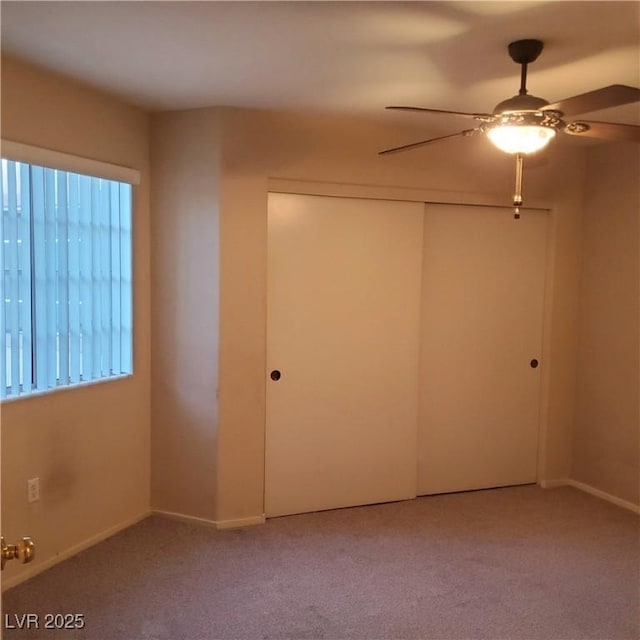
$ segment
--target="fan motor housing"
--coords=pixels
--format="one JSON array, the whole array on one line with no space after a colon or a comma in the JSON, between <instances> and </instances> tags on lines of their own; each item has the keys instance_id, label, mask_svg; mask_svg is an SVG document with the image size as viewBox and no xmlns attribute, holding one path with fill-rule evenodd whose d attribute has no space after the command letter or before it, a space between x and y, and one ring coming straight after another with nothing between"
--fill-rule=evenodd
<instances>
[{"instance_id":1,"label":"fan motor housing","mask_svg":"<svg viewBox=\"0 0 640 640\"><path fill-rule=\"evenodd\" d=\"M509 126L531 126L551 128L557 131L562 129L566 126L561 118L561 114L556 111L550 110L548 111L515 111L498 114L493 123L481 125L481 131L486 132L493 128Z\"/></svg>"},{"instance_id":2,"label":"fan motor housing","mask_svg":"<svg viewBox=\"0 0 640 640\"><path fill-rule=\"evenodd\" d=\"M550 104L548 101L542 98L528 94L521 94L512 97L499 103L494 109L493 112L496 116L504 113L526 111L537 111Z\"/></svg>"}]
</instances>

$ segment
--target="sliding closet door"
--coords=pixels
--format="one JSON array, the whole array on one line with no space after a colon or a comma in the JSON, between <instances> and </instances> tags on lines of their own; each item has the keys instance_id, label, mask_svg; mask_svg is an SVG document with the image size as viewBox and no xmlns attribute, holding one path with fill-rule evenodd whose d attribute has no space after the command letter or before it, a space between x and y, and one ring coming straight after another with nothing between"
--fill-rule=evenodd
<instances>
[{"instance_id":1,"label":"sliding closet door","mask_svg":"<svg viewBox=\"0 0 640 640\"><path fill-rule=\"evenodd\" d=\"M282 194L270 194L268 216L267 390L265 509L267 517L410 498L416 495L416 460L419 330L423 204Z\"/></svg>"},{"instance_id":2,"label":"sliding closet door","mask_svg":"<svg viewBox=\"0 0 640 640\"><path fill-rule=\"evenodd\" d=\"M518 221L506 209L445 205L427 205L425 209L421 340L420 408L418 458L418 495L529 483L536 481L541 366L534 367L541 357L547 213L526 210Z\"/></svg>"}]
</instances>

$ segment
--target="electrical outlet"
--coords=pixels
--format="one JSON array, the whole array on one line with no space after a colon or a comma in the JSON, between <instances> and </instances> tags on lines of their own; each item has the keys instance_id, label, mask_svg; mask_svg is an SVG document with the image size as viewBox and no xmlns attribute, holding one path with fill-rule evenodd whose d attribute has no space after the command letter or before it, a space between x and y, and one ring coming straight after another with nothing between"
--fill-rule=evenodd
<instances>
[{"instance_id":1,"label":"electrical outlet","mask_svg":"<svg viewBox=\"0 0 640 640\"><path fill-rule=\"evenodd\" d=\"M40 489L39 478L37 477L28 480L27 484L28 492L28 502L31 503L39 500L40 496Z\"/></svg>"}]
</instances>

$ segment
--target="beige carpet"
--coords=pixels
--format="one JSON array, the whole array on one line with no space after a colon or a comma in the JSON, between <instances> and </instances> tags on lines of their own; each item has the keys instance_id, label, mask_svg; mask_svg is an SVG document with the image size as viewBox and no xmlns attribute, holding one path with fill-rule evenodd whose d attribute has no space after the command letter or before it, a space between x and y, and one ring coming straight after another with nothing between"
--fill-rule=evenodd
<instances>
[{"instance_id":1,"label":"beige carpet","mask_svg":"<svg viewBox=\"0 0 640 640\"><path fill-rule=\"evenodd\" d=\"M635 639L639 638L640 580L639 520L635 515L570 488L546 490L531 486L416 499L412 501L272 519L263 527L223 531L153 517L9 591L4 598L4 614L60 612L85 614L87 625L83 631L5 631L7 640L30 638L157 640L317 638L472 639Z\"/></svg>"}]
</instances>

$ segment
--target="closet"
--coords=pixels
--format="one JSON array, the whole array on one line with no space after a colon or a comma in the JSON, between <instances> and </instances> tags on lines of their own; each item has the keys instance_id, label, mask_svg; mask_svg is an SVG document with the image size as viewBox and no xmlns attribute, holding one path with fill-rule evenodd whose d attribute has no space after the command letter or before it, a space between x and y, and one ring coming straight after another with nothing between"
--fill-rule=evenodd
<instances>
[{"instance_id":1,"label":"closet","mask_svg":"<svg viewBox=\"0 0 640 640\"><path fill-rule=\"evenodd\" d=\"M416 495L533 482L536 478L540 369L537 365L541 351L547 213L527 210L517 222L506 209L383 200L270 193L268 207L268 243L265 507L266 517L412 498Z\"/></svg>"}]
</instances>

